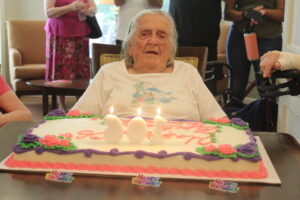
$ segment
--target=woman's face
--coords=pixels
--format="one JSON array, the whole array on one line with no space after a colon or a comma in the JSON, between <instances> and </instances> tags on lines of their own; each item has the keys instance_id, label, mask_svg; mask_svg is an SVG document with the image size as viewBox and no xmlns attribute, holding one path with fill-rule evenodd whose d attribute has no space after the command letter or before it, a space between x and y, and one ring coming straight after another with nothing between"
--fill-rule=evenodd
<instances>
[{"instance_id":1,"label":"woman's face","mask_svg":"<svg viewBox=\"0 0 300 200\"><path fill-rule=\"evenodd\" d=\"M140 18L138 22L138 26L134 35L132 42L129 43L129 55L133 57L134 61L134 67L143 67L161 69L162 67L165 68L167 63L171 56L170 29L170 23L166 17L161 15L155 14L149 14Z\"/></svg>"}]
</instances>

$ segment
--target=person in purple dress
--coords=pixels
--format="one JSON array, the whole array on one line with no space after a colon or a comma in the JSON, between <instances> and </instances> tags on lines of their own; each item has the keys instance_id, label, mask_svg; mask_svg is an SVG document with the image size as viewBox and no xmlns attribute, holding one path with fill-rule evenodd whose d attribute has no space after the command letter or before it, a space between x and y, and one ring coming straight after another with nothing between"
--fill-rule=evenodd
<instances>
[{"instance_id":1,"label":"person in purple dress","mask_svg":"<svg viewBox=\"0 0 300 200\"><path fill-rule=\"evenodd\" d=\"M93 16L96 12L96 6L93 0L44 0L44 7L45 13L48 18L45 25L46 37L46 72L45 77L46 81L50 81L62 79L68 80L79 79L88 79L90 75L89 46L89 40L88 36L91 31L85 20L85 16ZM64 96L59 96L58 100L59 108L65 110L66 108Z\"/></svg>"}]
</instances>

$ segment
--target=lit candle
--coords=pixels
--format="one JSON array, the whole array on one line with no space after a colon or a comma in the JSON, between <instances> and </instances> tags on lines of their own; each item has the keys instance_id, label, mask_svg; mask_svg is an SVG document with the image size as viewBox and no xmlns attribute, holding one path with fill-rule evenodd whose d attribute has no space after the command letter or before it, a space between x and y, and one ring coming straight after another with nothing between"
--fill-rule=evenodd
<instances>
[{"instance_id":1,"label":"lit candle","mask_svg":"<svg viewBox=\"0 0 300 200\"><path fill-rule=\"evenodd\" d=\"M106 142L110 144L114 144L118 143L121 139L123 134L123 126L121 121L117 116L113 115L113 112L114 110L112 106L110 109L110 114L108 114L104 117L104 121L107 126L107 127L104 131L104 138Z\"/></svg>"},{"instance_id":2,"label":"lit candle","mask_svg":"<svg viewBox=\"0 0 300 200\"><path fill-rule=\"evenodd\" d=\"M141 116L140 118L141 110L139 107L138 112L136 117L135 117L129 122L127 130L127 133L129 141L133 144L138 144L142 142L142 141L146 136L147 131L146 127L146 123L144 119Z\"/></svg>"},{"instance_id":3,"label":"lit candle","mask_svg":"<svg viewBox=\"0 0 300 200\"><path fill-rule=\"evenodd\" d=\"M160 116L160 108L158 108L157 111L157 115L155 116L154 123L155 123L154 128L154 133L152 138L151 139L151 143L155 145L163 144L164 141L163 140L161 132L162 127L166 122L166 120Z\"/></svg>"}]
</instances>

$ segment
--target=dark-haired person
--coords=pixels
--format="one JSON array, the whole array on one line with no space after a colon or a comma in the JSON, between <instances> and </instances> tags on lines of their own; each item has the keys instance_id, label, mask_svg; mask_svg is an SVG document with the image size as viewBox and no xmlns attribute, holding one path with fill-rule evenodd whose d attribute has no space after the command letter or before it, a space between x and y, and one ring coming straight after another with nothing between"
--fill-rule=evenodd
<instances>
[{"instance_id":1,"label":"dark-haired person","mask_svg":"<svg viewBox=\"0 0 300 200\"><path fill-rule=\"evenodd\" d=\"M254 33L256 33L257 37L258 48L259 54L258 58L268 51L277 50L281 51L282 47L282 23L284 19L284 14L285 0L225 0L225 20L231 21L233 22L227 41L227 60L232 69L232 94L233 98L231 104L232 106L241 104L245 96L245 91L248 84L250 69L253 63L254 72L259 72L259 60L251 61L247 59L246 49L244 39L244 30L252 28ZM249 19L245 17L245 13L250 10L253 12L257 11L262 17L264 19L259 22L253 18ZM261 84L262 78L259 74L255 73L255 75L257 85Z\"/></svg>"}]
</instances>

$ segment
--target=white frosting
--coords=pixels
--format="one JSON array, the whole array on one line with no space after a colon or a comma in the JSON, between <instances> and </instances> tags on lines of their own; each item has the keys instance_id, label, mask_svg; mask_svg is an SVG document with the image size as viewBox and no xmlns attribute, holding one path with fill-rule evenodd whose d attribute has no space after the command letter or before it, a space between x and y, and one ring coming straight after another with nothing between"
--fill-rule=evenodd
<instances>
[{"instance_id":1,"label":"white frosting","mask_svg":"<svg viewBox=\"0 0 300 200\"><path fill-rule=\"evenodd\" d=\"M162 132L162 136L164 140L164 144L158 145L153 145L150 140L151 140L154 130L154 125L153 121L147 121L147 134L145 139L140 144L132 145L128 139L126 131L124 132L120 141L118 144L108 144L104 139L104 130L108 127L103 124L103 120L98 119L80 118L73 119L66 119L50 120L36 128L34 128L32 134L35 134L41 137L48 135L52 135L71 134L72 136L71 142L75 144L78 149L93 149L101 151L109 151L113 148L116 148L120 151L132 151L140 149L150 152L157 153L163 149L169 153L178 152L195 152L195 148L205 145L211 144L210 132L214 132L216 137L216 141L215 145L224 144L229 144L233 146L249 142L249 138L247 134L245 134L245 130L239 130L231 127L223 126L222 125L221 132L216 132L216 126L199 122L182 122L178 123L174 122L167 122L163 127ZM127 130L127 125L129 120L122 120L125 130Z\"/></svg>"}]
</instances>

